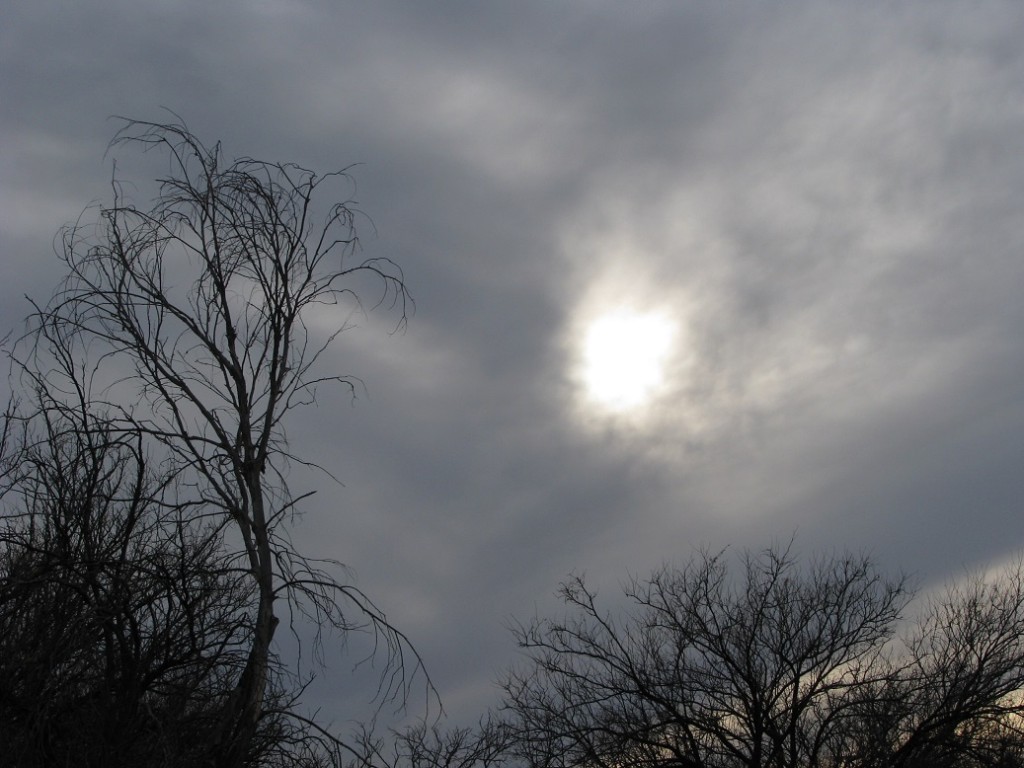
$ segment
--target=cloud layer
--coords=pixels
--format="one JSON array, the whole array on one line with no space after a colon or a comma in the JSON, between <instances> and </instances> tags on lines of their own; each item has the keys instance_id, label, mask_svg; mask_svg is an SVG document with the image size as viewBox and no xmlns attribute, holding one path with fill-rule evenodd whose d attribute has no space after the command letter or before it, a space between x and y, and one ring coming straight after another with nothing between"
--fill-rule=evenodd
<instances>
[{"instance_id":1,"label":"cloud layer","mask_svg":"<svg viewBox=\"0 0 1024 768\"><path fill-rule=\"evenodd\" d=\"M495 699L490 682L514 656L506 621L551 608L554 588L569 571L586 571L611 600L621 579L706 546L764 546L797 533L800 550L861 548L929 583L1006 557L1024 544L1024 303L1024 234L1017 209L1024 192L1024 13L1015 3L804 3L709 5L525 2L491 6L472 3L164 2L141 4L90 0L68 7L45 1L9 10L0 38L5 76L0 84L0 249L4 255L3 328L16 328L28 309L22 295L44 298L61 273L50 244L57 228L108 192L112 114L158 120L171 107L208 141L223 140L227 152L332 169L354 164L365 252L400 262L418 305L406 334L388 335L395 318L373 313L344 335L332 365L368 385L356 402L328 395L289 428L297 449L318 456L345 484L299 476L319 489L296 537L311 548L352 565L362 586L417 643L453 714L470 717ZM671 312L680 330L666 385L641 420L586 407L575 372L587 323L620 306ZM360 716L355 697L336 693L333 681L320 694L341 720ZM154 167L148 159L116 153L119 175L143 183Z\"/></svg>"}]
</instances>

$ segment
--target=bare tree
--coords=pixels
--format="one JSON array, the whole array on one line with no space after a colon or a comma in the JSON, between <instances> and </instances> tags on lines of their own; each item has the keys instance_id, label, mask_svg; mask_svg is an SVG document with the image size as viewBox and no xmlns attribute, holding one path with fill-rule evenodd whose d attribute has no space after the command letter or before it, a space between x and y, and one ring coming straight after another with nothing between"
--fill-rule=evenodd
<instances>
[{"instance_id":1,"label":"bare tree","mask_svg":"<svg viewBox=\"0 0 1024 768\"><path fill-rule=\"evenodd\" d=\"M744 556L739 579L731 578L724 555L703 554L681 570L664 568L645 582L634 581L626 592L636 610L620 622L600 612L594 595L579 577L563 586L563 598L574 612L563 621L540 620L518 629L517 638L533 660L526 670L510 675L505 686L531 764L559 766L586 763L618 767L623 759L639 764L779 766L815 765L836 717L854 691L874 679L874 663L908 597L905 582L884 580L864 558L844 557L822 560L802 571L788 549Z\"/></svg>"},{"instance_id":2,"label":"bare tree","mask_svg":"<svg viewBox=\"0 0 1024 768\"><path fill-rule=\"evenodd\" d=\"M253 625L254 586L243 570L233 567L213 520L196 519L177 505L177 493L150 468L140 434L128 435L89 411L40 408L27 421L8 417L2 462L5 469L0 522L0 737L4 765L19 768L56 765L165 767L209 764L216 756L219 732L234 683L245 668ZM244 762L252 766L302 766L341 765L340 743L295 708L301 687L280 657L272 656L263 710Z\"/></svg>"},{"instance_id":3,"label":"bare tree","mask_svg":"<svg viewBox=\"0 0 1024 768\"><path fill-rule=\"evenodd\" d=\"M511 750L529 766L551 768L585 765L619 768L624 765L785 768L824 766L874 768L885 766L968 768L1020 766L1024 748L1024 570L1019 563L990 579L972 578L928 602L912 628L897 635L913 595L904 578L884 579L866 558L843 556L819 559L802 567L789 548L742 555L738 574L730 573L725 555L703 553L681 569L662 568L646 581L632 581L626 591L632 609L619 619L603 612L581 577L564 584L561 593L571 612L562 620L538 620L516 629L517 639L528 655L528 663L507 675L505 704L515 736Z\"/></svg>"},{"instance_id":4,"label":"bare tree","mask_svg":"<svg viewBox=\"0 0 1024 768\"><path fill-rule=\"evenodd\" d=\"M900 653L893 656L890 672L883 685L865 689L847 719L839 753L856 757L859 765L900 767L1024 765L1024 614L1024 567L1018 562L986 578L975 573L926 600L916 623L905 637Z\"/></svg>"},{"instance_id":5,"label":"bare tree","mask_svg":"<svg viewBox=\"0 0 1024 768\"><path fill-rule=\"evenodd\" d=\"M5 454L9 471L0 530L0 715L4 763L13 766L75 765L168 765L205 763L227 693L245 664L249 620L243 607L251 601L252 585L225 566L219 533L163 504L166 488L148 469L139 436L113 431L87 412L72 423L66 413L42 412L22 434L23 440ZM267 717L259 732L277 726Z\"/></svg>"},{"instance_id":6,"label":"bare tree","mask_svg":"<svg viewBox=\"0 0 1024 768\"><path fill-rule=\"evenodd\" d=\"M252 619L244 662L233 683L217 732L217 763L225 768L243 765L267 706L275 634L284 608L341 633L364 627L378 634L390 656L383 687L387 695L401 695L409 679L403 671L407 642L365 595L292 547L288 524L297 505L310 494L292 495L286 478L289 462L310 463L290 454L285 430L288 414L315 401L318 388L334 384L352 388L354 379L320 371L318 364L346 324L329 311L347 298L357 302L366 276L380 282L378 300L397 310L401 326L410 301L400 269L386 258L358 259L353 210L343 202L318 210L316 198L327 181L347 178L343 172L320 175L299 166L244 159L225 161L219 144L207 148L180 122L164 124L128 121L111 146L134 144L164 154L170 165L151 207L135 207L115 179L113 204L100 208L96 225L75 224L64 231L60 249L68 274L51 301L33 314L32 353L20 361L33 388L46 392L51 407L75 409L84 401L105 413L112 435L138 435L158 456L161 481L177 495L170 503L192 521L204 520L235 549L226 553L222 565L239 569L251 590ZM333 326L321 334L313 328L324 323Z\"/></svg>"}]
</instances>

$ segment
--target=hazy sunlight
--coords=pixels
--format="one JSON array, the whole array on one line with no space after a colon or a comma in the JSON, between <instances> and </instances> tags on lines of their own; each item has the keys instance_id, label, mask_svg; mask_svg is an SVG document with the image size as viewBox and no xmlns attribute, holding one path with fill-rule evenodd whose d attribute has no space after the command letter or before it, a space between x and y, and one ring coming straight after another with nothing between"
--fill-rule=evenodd
<instances>
[{"instance_id":1,"label":"hazy sunlight","mask_svg":"<svg viewBox=\"0 0 1024 768\"><path fill-rule=\"evenodd\" d=\"M618 311L598 317L586 330L583 342L582 377L587 394L593 401L610 410L625 411L644 405L658 392L664 381L665 367L671 352L676 330L674 321L666 315L658 312L644 313L629 311Z\"/></svg>"}]
</instances>

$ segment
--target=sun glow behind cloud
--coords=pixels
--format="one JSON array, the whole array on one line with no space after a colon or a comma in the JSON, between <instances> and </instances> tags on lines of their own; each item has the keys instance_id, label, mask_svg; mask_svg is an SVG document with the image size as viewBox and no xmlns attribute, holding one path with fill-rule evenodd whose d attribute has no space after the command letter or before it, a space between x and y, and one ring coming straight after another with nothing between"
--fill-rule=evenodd
<instances>
[{"instance_id":1,"label":"sun glow behind cloud","mask_svg":"<svg viewBox=\"0 0 1024 768\"><path fill-rule=\"evenodd\" d=\"M642 312L626 309L618 309L596 317L587 327L582 341L581 360L581 378L588 400L609 411L620 412L630 411L645 405L661 391L665 384L666 369L678 331L676 322L666 313L658 311Z\"/></svg>"}]
</instances>

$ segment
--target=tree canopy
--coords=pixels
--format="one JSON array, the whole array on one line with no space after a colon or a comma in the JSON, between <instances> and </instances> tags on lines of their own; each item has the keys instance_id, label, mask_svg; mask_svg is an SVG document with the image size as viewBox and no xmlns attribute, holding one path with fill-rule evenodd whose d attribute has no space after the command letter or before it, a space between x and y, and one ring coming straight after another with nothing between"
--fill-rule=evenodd
<instances>
[{"instance_id":1,"label":"tree canopy","mask_svg":"<svg viewBox=\"0 0 1024 768\"><path fill-rule=\"evenodd\" d=\"M516 628L516 636L529 660L505 678L506 707L514 733L513 750L528 766L552 768L587 765L615 768L622 765L715 767L962 766L1020 764L1024 674L1024 586L1020 564L991 580L971 579L926 602L916 623L905 629L912 593L905 578L886 579L868 558L842 555L801 563L789 547L741 555L737 574L725 553L702 553L681 568L663 568L645 580L633 580L625 591L631 609L619 618L603 611L582 577L571 580L561 590L569 613L562 619L539 619Z\"/></svg>"},{"instance_id":2,"label":"tree canopy","mask_svg":"<svg viewBox=\"0 0 1024 768\"><path fill-rule=\"evenodd\" d=\"M274 637L283 616L309 620L316 632L370 630L387 657L382 695L402 697L419 661L404 637L363 593L342 579L336 563L314 561L294 547L291 532L294 514L311 492L292 493L287 477L290 464L317 465L292 452L286 431L292 412L315 403L318 392L331 385L351 388L355 379L325 368L327 353L346 327L346 317L330 311L345 299L360 303L371 278L380 287L371 304L389 306L404 325L411 301L401 270L387 258L360 258L351 203L320 199L346 172L318 173L297 165L224 157L220 144L205 146L182 122L126 121L111 146L158 152L168 165L150 204L136 205L115 176L111 203L99 206L96 221L80 220L63 231L58 244L66 275L48 302L35 305L27 333L12 353L22 400L8 415L3 608L24 652L9 662L30 670L48 590L55 591L63 635L45 639L57 645L53 684L75 689L60 706L91 707L107 732L127 738L118 708L90 704L115 696L132 724L147 711L150 725L166 723L168 707L186 710L191 724L202 708L203 738L180 737L204 753L194 761L229 768L261 763L267 723L289 722L300 746L343 746L290 705L302 686L275 655ZM52 728L51 705L15 719L28 733ZM12 700L22 701L17 675L7 684Z\"/></svg>"}]
</instances>

